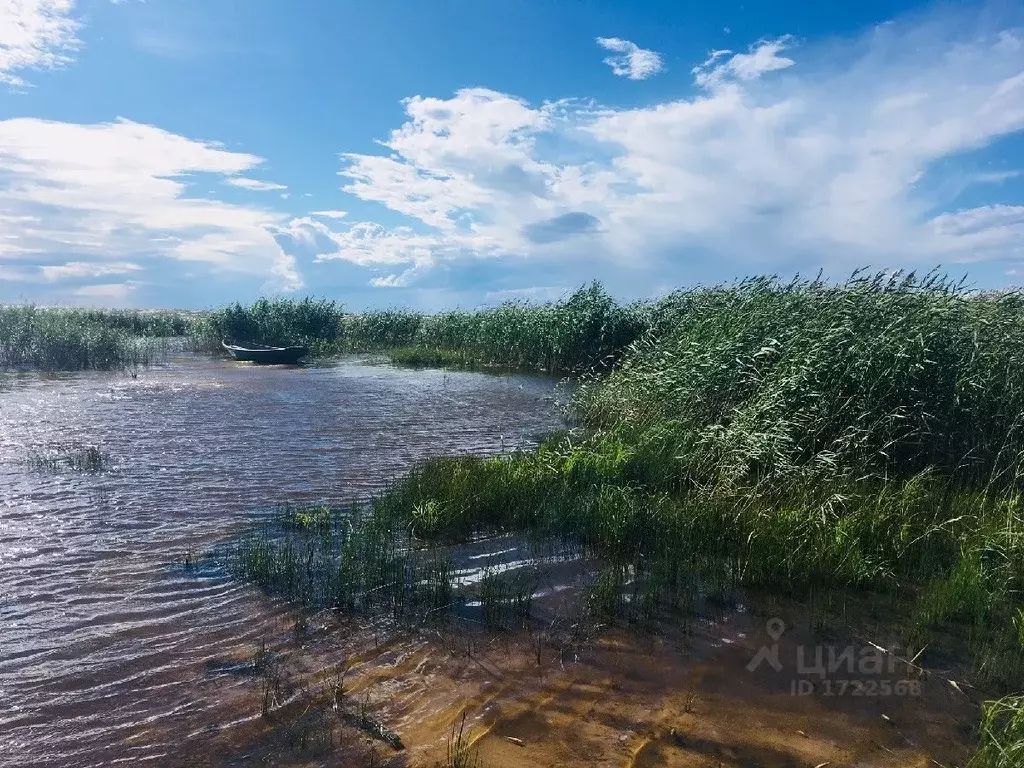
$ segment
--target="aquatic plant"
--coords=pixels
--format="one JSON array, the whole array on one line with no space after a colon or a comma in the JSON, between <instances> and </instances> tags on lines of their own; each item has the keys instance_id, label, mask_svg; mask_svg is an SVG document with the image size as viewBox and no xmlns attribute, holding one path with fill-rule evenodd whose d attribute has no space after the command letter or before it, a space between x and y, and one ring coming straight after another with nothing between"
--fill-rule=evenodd
<instances>
[{"instance_id":1,"label":"aquatic plant","mask_svg":"<svg viewBox=\"0 0 1024 768\"><path fill-rule=\"evenodd\" d=\"M422 580L422 547L448 545L491 533L515 532L576 542L598 566L586 603L602 619L647 624L703 606L728 605L736 589L818 600L859 593L900 610L895 632L929 654L951 654L972 664L974 684L999 695L1024 689L1024 632L1019 596L1024 593L1024 295L1017 292L979 293L938 275L856 273L844 284L766 277L677 292L642 308L623 309L604 302L598 288L544 308L509 305L476 313L454 312L386 326L411 334L400 346L456 351L477 362L596 372L585 377L572 402L578 429L546 440L538 450L499 457L441 457L424 462L363 510L359 531L336 538L336 606L364 607L370 594L403 615ZM977 766L1017 765L1021 749L1020 702L1010 698L987 708ZM497 574L489 574L479 586L486 624L501 625L508 596ZM272 560L301 581L301 563L317 561L296 543L277 545ZM582 322L583 333L558 324L569 316Z\"/></svg>"},{"instance_id":2,"label":"aquatic plant","mask_svg":"<svg viewBox=\"0 0 1024 768\"><path fill-rule=\"evenodd\" d=\"M480 364L471 354L464 350L450 349L410 347L402 347L388 351L388 356L393 364L416 368L442 368L446 367L468 369L476 368Z\"/></svg>"},{"instance_id":3,"label":"aquatic plant","mask_svg":"<svg viewBox=\"0 0 1024 768\"><path fill-rule=\"evenodd\" d=\"M96 446L87 446L78 448L66 448L55 453L35 454L30 454L26 462L33 470L50 472L69 471L94 472L104 470L110 458Z\"/></svg>"},{"instance_id":4,"label":"aquatic plant","mask_svg":"<svg viewBox=\"0 0 1024 768\"><path fill-rule=\"evenodd\" d=\"M489 532L528 530L538 535L575 537L607 564L594 587L595 606L639 622L692 605L697 588L722 597L741 587L800 595L816 590L873 590L907 602L905 635L921 643L948 630L967 641L979 683L1009 689L1024 682L1024 644L1006 629L1024 584L1024 464L1024 298L1015 293L977 294L936 276L857 275L841 286L814 280L784 284L769 278L673 294L654 307L651 333L635 344L617 371L585 381L573 403L586 432L549 440L537 451L496 458L439 458L425 462L373 504L377 514L406 522L415 536L426 541L460 541Z\"/></svg>"},{"instance_id":5,"label":"aquatic plant","mask_svg":"<svg viewBox=\"0 0 1024 768\"><path fill-rule=\"evenodd\" d=\"M447 745L445 768L476 768L480 765L480 761L478 749L474 748L473 743L465 729L466 715L464 711L457 727L453 724L451 732L448 738Z\"/></svg>"},{"instance_id":6,"label":"aquatic plant","mask_svg":"<svg viewBox=\"0 0 1024 768\"><path fill-rule=\"evenodd\" d=\"M314 357L347 352L388 351L395 363L414 366L491 367L571 373L606 369L613 366L627 347L649 329L647 305L621 306L596 282L558 301L541 304L509 301L496 307L428 314L397 308L369 311L356 314L344 313L341 306L328 300L261 299L249 306L236 304L207 314L192 327L197 347L215 351L224 336L272 344L302 343L309 346Z\"/></svg>"},{"instance_id":7,"label":"aquatic plant","mask_svg":"<svg viewBox=\"0 0 1024 768\"><path fill-rule=\"evenodd\" d=\"M333 342L339 338L343 316L342 307L333 301L308 297L299 300L262 298L248 306L237 303L205 314L192 326L191 333L200 348L218 349L223 338L279 345L296 343Z\"/></svg>"},{"instance_id":8,"label":"aquatic plant","mask_svg":"<svg viewBox=\"0 0 1024 768\"><path fill-rule=\"evenodd\" d=\"M107 311L66 308L41 308L30 305L0 306L0 367L37 369L50 371L99 369L114 370L147 365L156 360L167 350L162 338L186 335L194 320L194 316L175 312L142 312L122 310Z\"/></svg>"}]
</instances>

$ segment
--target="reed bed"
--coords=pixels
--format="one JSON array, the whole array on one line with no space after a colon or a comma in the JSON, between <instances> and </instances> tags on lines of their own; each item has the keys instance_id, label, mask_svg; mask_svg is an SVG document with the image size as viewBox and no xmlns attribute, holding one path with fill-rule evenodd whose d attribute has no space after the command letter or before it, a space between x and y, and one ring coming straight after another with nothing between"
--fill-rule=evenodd
<instances>
[{"instance_id":1,"label":"reed bed","mask_svg":"<svg viewBox=\"0 0 1024 768\"><path fill-rule=\"evenodd\" d=\"M648 308L644 305L620 306L596 283L580 288L563 300L543 304L512 302L473 311L450 311L432 315L394 308L356 314L346 313L338 303L326 300L261 299L248 307L238 304L210 313L194 326L193 333L199 347L214 350L225 337L278 345L301 343L309 346L315 357L352 352L390 351L395 363L417 366L444 367L483 367L539 370L568 373L607 369L615 364L624 349L648 329Z\"/></svg>"},{"instance_id":2,"label":"reed bed","mask_svg":"<svg viewBox=\"0 0 1024 768\"><path fill-rule=\"evenodd\" d=\"M108 311L62 308L41 308L29 305L0 307L0 368L38 369L47 371L108 370L130 369L148 365L160 359L166 352L166 338L187 335L194 318L183 313L167 312Z\"/></svg>"},{"instance_id":3,"label":"reed bed","mask_svg":"<svg viewBox=\"0 0 1024 768\"><path fill-rule=\"evenodd\" d=\"M503 531L575 541L601 564L587 600L603 616L642 623L692 612L696 596L728 602L737 590L839 602L862 595L900 615L894 631L906 646L927 647L919 662L954 656L970 666L971 682L989 693L1019 695L1024 685L1024 296L1017 292L977 293L939 275L856 274L843 284L761 277L730 285L679 291L636 311L602 305L598 293L584 294L582 317L627 311L629 333L585 333L574 348L552 340L517 348L518 339L534 338L515 324L526 315L509 306L488 315L507 323L508 337L498 358L601 373L586 375L571 404L576 430L550 438L538 450L491 458L440 458L427 461L374 501L364 514L388 542L396 530L417 546L372 556L340 595L362 595L386 582L396 604L398 579L368 580L366 574L410 567L409 553ZM1019 700L1006 698L988 708L982 729L980 766L1017 765L1021 746ZM431 330L415 330L425 349L490 350L466 328L491 327L455 312ZM614 365L595 367L592 362L620 344ZM490 580L483 591L508 596L501 585Z\"/></svg>"}]
</instances>

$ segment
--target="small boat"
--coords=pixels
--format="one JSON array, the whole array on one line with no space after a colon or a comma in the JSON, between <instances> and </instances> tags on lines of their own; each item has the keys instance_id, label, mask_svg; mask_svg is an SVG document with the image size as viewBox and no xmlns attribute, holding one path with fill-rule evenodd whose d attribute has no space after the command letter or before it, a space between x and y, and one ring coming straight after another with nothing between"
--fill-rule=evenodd
<instances>
[{"instance_id":1,"label":"small boat","mask_svg":"<svg viewBox=\"0 0 1024 768\"><path fill-rule=\"evenodd\" d=\"M222 340L222 346L235 360L251 362L258 364L296 364L300 359L308 354L308 348L301 346L280 347L249 343L243 345L229 344L227 340Z\"/></svg>"}]
</instances>

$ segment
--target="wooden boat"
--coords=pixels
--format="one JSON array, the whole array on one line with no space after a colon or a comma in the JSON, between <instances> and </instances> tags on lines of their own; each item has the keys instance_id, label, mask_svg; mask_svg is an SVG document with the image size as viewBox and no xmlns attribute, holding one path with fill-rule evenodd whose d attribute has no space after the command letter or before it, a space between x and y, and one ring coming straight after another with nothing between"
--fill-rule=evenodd
<instances>
[{"instance_id":1,"label":"wooden boat","mask_svg":"<svg viewBox=\"0 0 1024 768\"><path fill-rule=\"evenodd\" d=\"M308 354L308 348L301 346L277 347L251 343L247 343L243 345L231 344L226 340L222 340L222 346L235 360L252 362L258 364L296 364L300 359Z\"/></svg>"}]
</instances>

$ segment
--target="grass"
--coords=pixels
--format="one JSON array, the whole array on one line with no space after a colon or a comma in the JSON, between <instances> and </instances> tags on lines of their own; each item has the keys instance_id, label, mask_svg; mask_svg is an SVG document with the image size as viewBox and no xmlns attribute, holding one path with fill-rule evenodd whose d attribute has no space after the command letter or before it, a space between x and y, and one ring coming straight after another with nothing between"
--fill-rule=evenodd
<instances>
[{"instance_id":1,"label":"grass","mask_svg":"<svg viewBox=\"0 0 1024 768\"><path fill-rule=\"evenodd\" d=\"M0 307L0 368L30 368L44 370L133 369L156 360L165 350L158 340L170 337L189 337L195 350L219 353L222 338L277 345L304 344L315 358L351 352L387 351L396 364L417 366L540 370L556 373L580 373L613 368L626 348L650 329L651 307L646 304L619 306L597 282L556 301L543 304L513 301L494 307L429 314L394 308L352 314L335 301L308 297L300 299L262 298L249 305L235 304L204 313L109 311L23 306Z\"/></svg>"},{"instance_id":2,"label":"grass","mask_svg":"<svg viewBox=\"0 0 1024 768\"><path fill-rule=\"evenodd\" d=\"M87 446L82 448L70 449L54 454L31 454L26 461L29 467L38 471L58 472L62 471L95 472L101 471L107 467L109 462L109 457L95 446Z\"/></svg>"},{"instance_id":3,"label":"grass","mask_svg":"<svg viewBox=\"0 0 1024 768\"><path fill-rule=\"evenodd\" d=\"M615 364L624 349L650 327L647 305L619 306L598 283L583 287L559 301L542 304L512 302L473 311L458 310L429 314L394 308L347 314L337 302L307 298L299 300L262 299L249 306L237 304L209 313L193 325L192 334L199 348L217 350L223 337L280 345L298 343L309 346L314 357L353 352L388 351L396 364L417 366L521 369L568 373L607 369Z\"/></svg>"},{"instance_id":4,"label":"grass","mask_svg":"<svg viewBox=\"0 0 1024 768\"><path fill-rule=\"evenodd\" d=\"M166 337L186 335L193 319L183 313L167 312L141 312L122 310L107 311L61 308L40 308L30 305L0 306L0 368L34 369L47 371L108 370L136 369L160 359L166 352Z\"/></svg>"},{"instance_id":5,"label":"grass","mask_svg":"<svg viewBox=\"0 0 1024 768\"><path fill-rule=\"evenodd\" d=\"M402 347L388 351L388 355L392 363L402 366L416 368L451 368L472 369L478 367L479 363L476 358L462 350L410 347Z\"/></svg>"},{"instance_id":6,"label":"grass","mask_svg":"<svg viewBox=\"0 0 1024 768\"><path fill-rule=\"evenodd\" d=\"M382 612L404 621L426 621L451 604L453 571L451 564L441 553L414 551L400 531L357 506L343 509L320 508L312 510L285 508L237 544L231 556L231 565L237 575L303 605L318 608L328 607L354 612Z\"/></svg>"},{"instance_id":7,"label":"grass","mask_svg":"<svg viewBox=\"0 0 1024 768\"><path fill-rule=\"evenodd\" d=\"M988 702L984 705L980 733L980 746L967 768L1016 768L1024 764L1024 696L1010 696L1002 699Z\"/></svg>"},{"instance_id":8,"label":"grass","mask_svg":"<svg viewBox=\"0 0 1024 768\"><path fill-rule=\"evenodd\" d=\"M466 715L464 711L457 727L453 725L447 744L445 768L475 768L480 765L479 753L473 746L471 740L465 730Z\"/></svg>"},{"instance_id":9,"label":"grass","mask_svg":"<svg viewBox=\"0 0 1024 768\"><path fill-rule=\"evenodd\" d=\"M315 547L294 534L264 539L251 552L273 551L261 573L278 573L277 585L319 584L296 592L338 607L363 608L379 600L398 616L444 605L451 595L451 573L429 571L430 548L504 531L575 542L600 564L587 601L597 615L642 625L692 611L698 595L726 604L737 590L829 601L859 596L897 608L902 644L928 648L919 662L951 655L968 663L973 684L997 695L1020 693L1024 684L1024 296L1017 292L977 293L942 277L858 273L845 283L767 278L677 292L641 309L604 304L599 290L586 290L547 308L510 306L470 316L457 313L436 316L412 332L412 315L396 315L381 327L411 333L424 360L440 349L475 360L589 372L574 396L575 431L550 438L538 450L491 458L439 458L425 462L363 510L335 516ZM1022 735L1019 698L989 705L981 730L980 766L1019 765ZM488 624L501 625L513 591L496 576L482 580L479 595ZM334 581L309 577L322 561ZM582 320L578 328L558 324L569 316Z\"/></svg>"}]
</instances>

